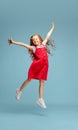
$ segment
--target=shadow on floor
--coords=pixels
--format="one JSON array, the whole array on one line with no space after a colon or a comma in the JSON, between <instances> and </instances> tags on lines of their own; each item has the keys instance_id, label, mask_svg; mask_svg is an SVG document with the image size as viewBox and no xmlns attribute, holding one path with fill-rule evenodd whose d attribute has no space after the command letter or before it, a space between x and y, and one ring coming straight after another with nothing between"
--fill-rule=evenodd
<instances>
[{"instance_id":1,"label":"shadow on floor","mask_svg":"<svg viewBox=\"0 0 78 130\"><path fill-rule=\"evenodd\" d=\"M39 116L37 115L42 116L47 116L47 109L44 109L39 106L36 104L31 104L17 103L13 103L15 104L9 103L1 103L0 106L0 113L4 113L15 114L24 114L28 115L26 114L30 115L33 114L31 115L36 115Z\"/></svg>"}]
</instances>

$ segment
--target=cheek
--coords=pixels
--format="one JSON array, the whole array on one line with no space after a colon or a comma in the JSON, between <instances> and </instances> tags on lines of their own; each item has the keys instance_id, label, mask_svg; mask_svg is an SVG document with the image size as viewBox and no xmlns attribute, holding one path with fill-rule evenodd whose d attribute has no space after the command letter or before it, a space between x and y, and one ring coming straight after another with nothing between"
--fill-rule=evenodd
<instances>
[{"instance_id":1,"label":"cheek","mask_svg":"<svg viewBox=\"0 0 78 130\"><path fill-rule=\"evenodd\" d=\"M35 43L35 40L33 40L33 43Z\"/></svg>"}]
</instances>

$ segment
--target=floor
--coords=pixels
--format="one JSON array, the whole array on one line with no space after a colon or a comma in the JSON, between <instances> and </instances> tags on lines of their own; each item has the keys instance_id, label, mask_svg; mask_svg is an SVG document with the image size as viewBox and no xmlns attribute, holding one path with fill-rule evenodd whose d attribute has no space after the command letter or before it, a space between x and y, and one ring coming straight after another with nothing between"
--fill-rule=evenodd
<instances>
[{"instance_id":1,"label":"floor","mask_svg":"<svg viewBox=\"0 0 78 130\"><path fill-rule=\"evenodd\" d=\"M48 108L45 110L41 108L35 104L30 103L24 104L26 103L17 102L19 103L1 103L0 106L0 130L31 130L78 130L78 107L74 106L60 106L49 104L48 103Z\"/></svg>"}]
</instances>

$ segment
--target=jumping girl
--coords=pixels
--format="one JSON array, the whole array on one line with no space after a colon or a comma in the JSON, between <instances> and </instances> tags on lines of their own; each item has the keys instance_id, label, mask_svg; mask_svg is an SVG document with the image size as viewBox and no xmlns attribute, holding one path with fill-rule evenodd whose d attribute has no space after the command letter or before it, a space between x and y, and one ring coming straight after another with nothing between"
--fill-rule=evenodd
<instances>
[{"instance_id":1,"label":"jumping girl","mask_svg":"<svg viewBox=\"0 0 78 130\"><path fill-rule=\"evenodd\" d=\"M31 36L30 41L30 45L20 42L14 41L12 38L8 39L9 44L12 44L22 46L28 49L28 50L30 54L32 59L32 63L31 64L28 72L28 76L26 80L25 80L21 86L21 87L16 90L16 99L19 100L21 96L23 90L32 79L40 80L39 81L39 99L37 100L37 104L41 106L42 108L46 108L46 105L43 98L43 97L44 81L47 80L48 70L48 54L49 52L47 48L47 45L49 45L50 38L55 26L53 22L50 30L47 34L46 38L43 41L42 37L38 34L33 34L35 35Z\"/></svg>"}]
</instances>

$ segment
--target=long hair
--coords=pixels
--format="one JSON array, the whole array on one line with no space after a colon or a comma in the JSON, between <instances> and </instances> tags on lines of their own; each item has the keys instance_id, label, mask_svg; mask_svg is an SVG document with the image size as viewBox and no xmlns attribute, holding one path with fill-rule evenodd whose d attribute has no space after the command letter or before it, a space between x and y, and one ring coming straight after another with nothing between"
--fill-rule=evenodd
<instances>
[{"instance_id":1,"label":"long hair","mask_svg":"<svg viewBox=\"0 0 78 130\"><path fill-rule=\"evenodd\" d=\"M30 39L30 46L37 46L35 45L34 45L33 41L33 37L37 35L40 41L41 44L43 41L42 37L38 34L35 34L31 36ZM28 51L30 54L31 59L34 60L35 56L35 54L29 49Z\"/></svg>"},{"instance_id":2,"label":"long hair","mask_svg":"<svg viewBox=\"0 0 78 130\"><path fill-rule=\"evenodd\" d=\"M52 48L53 49L55 50L56 48L54 40L50 38L47 42L46 46L48 54L53 55L52 50L53 52Z\"/></svg>"},{"instance_id":3,"label":"long hair","mask_svg":"<svg viewBox=\"0 0 78 130\"><path fill-rule=\"evenodd\" d=\"M49 39L46 44L47 53L51 55L52 55L51 50L50 52L49 46L52 46L50 47L55 48L55 45L53 40ZM34 45L33 41L33 37L36 35L37 35L41 43L43 42L43 41L42 37L38 34L35 34L31 36L30 39L30 45L33 46L37 46L35 45ZM35 56L33 52L29 49L29 52L32 59L34 59Z\"/></svg>"}]
</instances>

